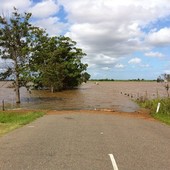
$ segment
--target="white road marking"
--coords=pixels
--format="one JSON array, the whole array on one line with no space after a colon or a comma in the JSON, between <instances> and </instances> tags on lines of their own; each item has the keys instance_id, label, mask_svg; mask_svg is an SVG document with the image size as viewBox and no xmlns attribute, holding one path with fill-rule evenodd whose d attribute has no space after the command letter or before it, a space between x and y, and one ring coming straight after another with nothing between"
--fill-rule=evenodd
<instances>
[{"instance_id":1,"label":"white road marking","mask_svg":"<svg viewBox=\"0 0 170 170\"><path fill-rule=\"evenodd\" d=\"M114 157L113 154L109 154L113 167L114 170L118 170L118 168Z\"/></svg>"}]
</instances>

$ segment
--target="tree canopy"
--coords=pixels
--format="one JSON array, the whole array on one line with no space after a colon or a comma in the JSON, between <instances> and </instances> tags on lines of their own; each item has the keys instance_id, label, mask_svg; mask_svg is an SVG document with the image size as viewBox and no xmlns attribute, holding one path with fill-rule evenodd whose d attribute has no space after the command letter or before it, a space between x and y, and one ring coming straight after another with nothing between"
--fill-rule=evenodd
<instances>
[{"instance_id":1,"label":"tree canopy","mask_svg":"<svg viewBox=\"0 0 170 170\"><path fill-rule=\"evenodd\" d=\"M68 37L62 36L49 37L45 30L39 28L34 26L30 23L31 13L20 14L15 7L11 17L8 18L0 15L0 56L2 59L10 61L8 66L0 74L0 79L4 80L5 79L11 77L13 78L16 92L16 102L20 104L20 93L19 88L23 86L27 87L29 82L33 82L34 85L38 88L42 87L51 88L52 91L57 90L61 90L75 87L88 80L90 76L86 71L88 65L81 62L82 57L86 55L81 49L76 47L76 42L72 40Z\"/></svg>"},{"instance_id":2,"label":"tree canopy","mask_svg":"<svg viewBox=\"0 0 170 170\"><path fill-rule=\"evenodd\" d=\"M70 88L74 88L74 87L79 85L83 82L87 81L90 77L84 76L89 74L88 73L84 71L87 69L87 64L83 64L81 61L82 57L86 55L86 54L82 52L82 49L78 48L76 48L76 42L72 41L69 37L60 36L58 37L49 37L42 43L45 43L40 45L42 46L36 46L35 49L35 54L32 58L32 64L31 64L34 68L34 72L38 73L37 74L37 78L35 80L38 87L41 87L41 85L45 85L47 87L51 87L52 91L55 90L61 90ZM37 50L37 48L39 48L42 50Z\"/></svg>"}]
</instances>

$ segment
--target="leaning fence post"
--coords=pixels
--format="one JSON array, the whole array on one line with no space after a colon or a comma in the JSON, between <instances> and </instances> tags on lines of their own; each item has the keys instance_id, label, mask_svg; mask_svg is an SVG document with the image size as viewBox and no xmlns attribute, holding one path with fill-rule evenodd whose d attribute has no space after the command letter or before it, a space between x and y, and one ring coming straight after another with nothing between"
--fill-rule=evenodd
<instances>
[{"instance_id":1,"label":"leaning fence post","mask_svg":"<svg viewBox=\"0 0 170 170\"><path fill-rule=\"evenodd\" d=\"M2 101L2 110L4 111L5 110L4 101L3 99Z\"/></svg>"}]
</instances>

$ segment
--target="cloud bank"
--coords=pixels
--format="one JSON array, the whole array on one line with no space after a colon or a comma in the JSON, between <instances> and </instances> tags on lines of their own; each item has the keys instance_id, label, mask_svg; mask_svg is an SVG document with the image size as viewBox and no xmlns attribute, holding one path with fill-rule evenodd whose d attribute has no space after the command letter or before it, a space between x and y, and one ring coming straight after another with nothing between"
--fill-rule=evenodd
<instances>
[{"instance_id":1,"label":"cloud bank","mask_svg":"<svg viewBox=\"0 0 170 170\"><path fill-rule=\"evenodd\" d=\"M92 0L49 0L34 1L32 0L21 0L23 1L15 0L0 0L0 11L10 11L14 5L22 11L26 10L27 11L32 12L34 18L33 23L46 29L50 35L62 34L70 37L77 42L79 47L83 49L87 55L83 60L85 62L89 64L89 70L93 77L102 76L103 72L110 71L116 69L127 69L128 65L133 64L142 64L148 69L150 65L145 58L152 57L157 59L167 56L156 48L168 47L170 44L170 24L159 25L159 21L166 20L170 15L170 5L169 0L145 0ZM140 53L140 56L139 56L133 57L136 52Z\"/></svg>"}]
</instances>

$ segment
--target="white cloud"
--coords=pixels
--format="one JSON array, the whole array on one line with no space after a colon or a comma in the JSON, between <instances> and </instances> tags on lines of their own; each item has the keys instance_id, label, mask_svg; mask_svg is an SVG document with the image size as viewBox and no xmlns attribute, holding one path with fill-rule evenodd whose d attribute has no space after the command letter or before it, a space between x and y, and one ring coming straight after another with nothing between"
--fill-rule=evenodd
<instances>
[{"instance_id":1,"label":"white cloud","mask_svg":"<svg viewBox=\"0 0 170 170\"><path fill-rule=\"evenodd\" d=\"M59 11L60 7L56 0L43 0L36 3L31 0L0 0L0 10L3 14L8 16L13 10L14 5L18 10L19 8L19 12L31 12L32 14L32 23L35 25L43 28L46 29L50 36L51 35L59 35L65 33L68 28L68 23L64 23L60 22L59 18L55 16ZM35 19L36 17L36 21Z\"/></svg>"},{"instance_id":2,"label":"white cloud","mask_svg":"<svg viewBox=\"0 0 170 170\"><path fill-rule=\"evenodd\" d=\"M30 8L29 10L33 15L33 17L40 18L46 18L52 16L58 12L59 11L59 7L57 3L55 2L57 1L51 0L44 0L40 2L39 2Z\"/></svg>"},{"instance_id":3,"label":"white cloud","mask_svg":"<svg viewBox=\"0 0 170 170\"><path fill-rule=\"evenodd\" d=\"M152 27L154 23L161 20L170 15L170 5L169 0L144 0L80 0L43 0L36 2L32 0L0 0L0 10L5 12L12 9L14 5L22 11L29 11L33 13L33 23L46 29L50 35L55 35L64 34L70 37L77 42L79 47L82 48L87 55L83 60L83 62L87 62L91 70L95 70L97 68L111 68L111 66L118 68L124 67L124 65L118 64L122 57L127 57L138 51L145 53L146 56L155 57L160 57L164 55L159 52L146 52L153 50L153 47L161 45L162 46L170 45L170 28L166 27L159 30ZM67 15L68 23L62 23L56 15L59 10L61 4ZM129 61L130 64L138 64L139 67L142 62L140 58L134 58ZM148 29L149 33L144 32ZM144 67L148 67L146 63ZM152 30L150 30L150 25Z\"/></svg>"},{"instance_id":4,"label":"white cloud","mask_svg":"<svg viewBox=\"0 0 170 170\"><path fill-rule=\"evenodd\" d=\"M111 69L112 68L106 67L104 67L101 69L107 71Z\"/></svg>"},{"instance_id":5,"label":"white cloud","mask_svg":"<svg viewBox=\"0 0 170 170\"><path fill-rule=\"evenodd\" d=\"M17 8L21 11L27 10L30 5L31 5L31 1L29 0L0 0L0 11L4 13L5 14L9 14L10 11L11 13L11 9L12 11L15 6Z\"/></svg>"},{"instance_id":6,"label":"white cloud","mask_svg":"<svg viewBox=\"0 0 170 170\"><path fill-rule=\"evenodd\" d=\"M111 67L113 65L117 62L117 59L103 54L97 54L99 55L93 54L89 55L91 56L86 56L83 61L86 63L88 63L90 67L97 68L107 67Z\"/></svg>"},{"instance_id":7,"label":"white cloud","mask_svg":"<svg viewBox=\"0 0 170 170\"><path fill-rule=\"evenodd\" d=\"M113 0L78 0L59 0L60 3L63 4L65 9L68 14L68 21L71 23L70 28L66 35L70 36L70 37L76 41L83 50L87 53L88 57L88 63L96 63L98 65L97 59L99 54L108 56L109 57L99 61L103 61L104 68L107 66L106 62L107 60L109 65L110 58L117 59L131 55L134 51L147 51L151 49L150 41L145 41L147 35L142 28L147 27L151 23L155 22L162 17L167 17L170 13L170 4L168 0L149 0L149 4L147 0Z\"/></svg>"},{"instance_id":8,"label":"white cloud","mask_svg":"<svg viewBox=\"0 0 170 170\"><path fill-rule=\"evenodd\" d=\"M117 64L116 63L115 68L121 69L125 67L123 64Z\"/></svg>"},{"instance_id":9,"label":"white cloud","mask_svg":"<svg viewBox=\"0 0 170 170\"><path fill-rule=\"evenodd\" d=\"M169 74L170 74L170 70L164 70L164 73Z\"/></svg>"},{"instance_id":10,"label":"white cloud","mask_svg":"<svg viewBox=\"0 0 170 170\"><path fill-rule=\"evenodd\" d=\"M50 36L54 36L63 34L63 32L67 30L67 28L68 24L59 22L59 21L58 17L50 17L48 18L41 19L34 21L34 23L33 24L39 27L46 29L46 30L49 34Z\"/></svg>"},{"instance_id":11,"label":"white cloud","mask_svg":"<svg viewBox=\"0 0 170 170\"><path fill-rule=\"evenodd\" d=\"M0 72L7 70L7 68L11 67L12 65L13 67L13 61L9 59L5 60L0 57L0 70L1 68Z\"/></svg>"},{"instance_id":12,"label":"white cloud","mask_svg":"<svg viewBox=\"0 0 170 170\"><path fill-rule=\"evenodd\" d=\"M133 58L127 62L130 64L140 64L141 63L141 59L136 57L134 58Z\"/></svg>"},{"instance_id":13,"label":"white cloud","mask_svg":"<svg viewBox=\"0 0 170 170\"><path fill-rule=\"evenodd\" d=\"M142 64L142 60L140 58L136 57L131 59L128 61L128 63L134 65L131 67L136 68L136 64L137 66L138 67L145 68L149 68L150 66L150 65L146 63L147 64L143 63Z\"/></svg>"},{"instance_id":14,"label":"white cloud","mask_svg":"<svg viewBox=\"0 0 170 170\"><path fill-rule=\"evenodd\" d=\"M145 56L152 57L154 57L161 58L165 56L161 53L159 52L151 52L153 51L145 53Z\"/></svg>"},{"instance_id":15,"label":"white cloud","mask_svg":"<svg viewBox=\"0 0 170 170\"><path fill-rule=\"evenodd\" d=\"M155 19L155 18L164 16L168 14L170 5L168 0L150 0L148 4L147 0L115 0L92 0L94 1L88 0L59 0L60 3L64 4L65 8L69 13L69 19L72 21L76 21L80 23L85 21L86 22L91 23L103 21L110 21L114 23L113 21L120 22L121 25L122 22L129 22L130 19L133 22L144 23L149 22Z\"/></svg>"},{"instance_id":16,"label":"white cloud","mask_svg":"<svg viewBox=\"0 0 170 170\"><path fill-rule=\"evenodd\" d=\"M164 45L164 46L166 45L170 45L170 28L164 27L166 28L163 28L158 31L152 32L148 34L147 41L152 44L155 45L159 46Z\"/></svg>"}]
</instances>

